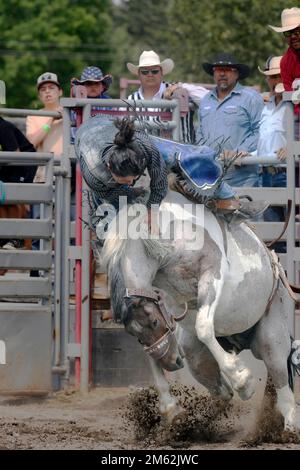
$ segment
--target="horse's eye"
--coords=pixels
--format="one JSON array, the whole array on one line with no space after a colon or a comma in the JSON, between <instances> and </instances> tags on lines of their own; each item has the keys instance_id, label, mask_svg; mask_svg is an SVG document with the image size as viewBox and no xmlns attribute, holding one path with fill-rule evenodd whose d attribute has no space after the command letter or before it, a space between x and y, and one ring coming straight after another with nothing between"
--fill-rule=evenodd
<instances>
[{"instance_id":1,"label":"horse's eye","mask_svg":"<svg viewBox=\"0 0 300 470\"><path fill-rule=\"evenodd\" d=\"M152 323L154 328L156 328L158 325L158 320L156 319L154 319Z\"/></svg>"}]
</instances>

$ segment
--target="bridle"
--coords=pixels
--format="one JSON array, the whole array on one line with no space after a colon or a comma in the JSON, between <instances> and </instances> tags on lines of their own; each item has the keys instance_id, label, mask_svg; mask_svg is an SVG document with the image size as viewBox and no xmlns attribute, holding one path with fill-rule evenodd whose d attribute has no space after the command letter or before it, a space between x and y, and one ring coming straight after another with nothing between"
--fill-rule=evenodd
<instances>
[{"instance_id":1,"label":"bridle","mask_svg":"<svg viewBox=\"0 0 300 470\"><path fill-rule=\"evenodd\" d=\"M160 296L159 291L142 289L136 289L126 288L124 298L128 298L130 299L134 297L148 299L157 305L158 309L162 316L167 328L167 332L153 344L148 347L144 346L145 352L150 355L153 359L157 361L163 358L167 353L170 347L172 339L176 341L175 332L177 327L176 322L180 321L184 319L187 313L188 309L187 303L185 303L185 309L182 315L178 317L174 317L166 308L163 301ZM178 343L178 348L180 353L183 358L184 356L183 351Z\"/></svg>"}]
</instances>

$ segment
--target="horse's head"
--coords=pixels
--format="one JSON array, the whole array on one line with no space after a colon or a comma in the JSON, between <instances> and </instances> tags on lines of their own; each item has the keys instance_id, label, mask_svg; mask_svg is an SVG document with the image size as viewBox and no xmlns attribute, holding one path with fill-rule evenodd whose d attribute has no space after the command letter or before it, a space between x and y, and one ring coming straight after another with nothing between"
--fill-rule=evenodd
<instances>
[{"instance_id":1,"label":"horse's head","mask_svg":"<svg viewBox=\"0 0 300 470\"><path fill-rule=\"evenodd\" d=\"M146 352L165 369L169 371L174 371L184 367L183 360L184 355L180 346L177 341L175 333L176 329L176 322L181 318L175 318L167 310L160 296L156 292L137 289L127 289L126 296L130 298L130 313L127 317L124 323L126 331L138 338L139 342L143 345Z\"/></svg>"}]
</instances>

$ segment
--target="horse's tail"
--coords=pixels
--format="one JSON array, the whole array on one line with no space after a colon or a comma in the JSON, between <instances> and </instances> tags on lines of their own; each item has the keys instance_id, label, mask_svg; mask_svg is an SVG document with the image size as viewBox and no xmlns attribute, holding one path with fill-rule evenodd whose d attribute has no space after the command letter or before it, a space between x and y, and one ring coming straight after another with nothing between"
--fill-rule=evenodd
<instances>
[{"instance_id":1,"label":"horse's tail","mask_svg":"<svg viewBox=\"0 0 300 470\"><path fill-rule=\"evenodd\" d=\"M292 391L294 388L294 377L296 374L300 377L300 342L299 340L295 340L291 337L290 336L291 342L291 350L287 360L288 375L289 385Z\"/></svg>"}]
</instances>

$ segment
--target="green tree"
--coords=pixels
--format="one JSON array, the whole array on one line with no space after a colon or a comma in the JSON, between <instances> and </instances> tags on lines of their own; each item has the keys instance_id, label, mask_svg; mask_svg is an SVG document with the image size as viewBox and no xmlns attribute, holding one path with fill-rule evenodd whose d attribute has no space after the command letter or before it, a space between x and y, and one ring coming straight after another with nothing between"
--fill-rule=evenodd
<instances>
[{"instance_id":1,"label":"green tree","mask_svg":"<svg viewBox=\"0 0 300 470\"><path fill-rule=\"evenodd\" d=\"M240 61L250 66L252 74L248 79L248 83L263 81L263 79L257 71L257 65L263 65L269 55L281 55L287 47L282 35L275 33L268 28L267 24L279 25L281 12L285 8L293 7L296 2L287 0L263 0L213 0L173 0L169 14L169 32L173 32L172 37L168 41L170 56L176 61L176 67L174 71L175 78L201 82L209 82L209 78L202 68L202 62L209 60L218 52L224 51L234 53Z\"/></svg>"},{"instance_id":2,"label":"green tree","mask_svg":"<svg viewBox=\"0 0 300 470\"><path fill-rule=\"evenodd\" d=\"M28 0L11 0L0 4L0 22L1 36L0 57L1 79L6 82L7 90L7 102L10 107L30 107L36 105L36 78L45 71L57 73L67 96L69 95L69 86L71 78L80 74L83 67L87 65L99 65L105 73L110 66L112 59L110 44L111 29L110 6L109 0L93 0L93 2L82 0Z\"/></svg>"},{"instance_id":3,"label":"green tree","mask_svg":"<svg viewBox=\"0 0 300 470\"><path fill-rule=\"evenodd\" d=\"M116 96L119 94L116 86L118 82L117 78L121 77L134 78L127 69L126 62L138 63L138 58L143 50L154 50L159 53L162 59L167 57L169 46L164 39L171 36L168 25L168 9L173 0L166 0L163 2L159 0L126 0L117 5L112 6L113 15L114 33L112 39L112 43L114 59L111 70L115 78L114 83L113 91Z\"/></svg>"}]
</instances>

